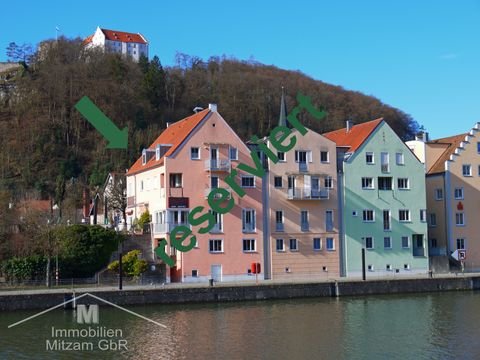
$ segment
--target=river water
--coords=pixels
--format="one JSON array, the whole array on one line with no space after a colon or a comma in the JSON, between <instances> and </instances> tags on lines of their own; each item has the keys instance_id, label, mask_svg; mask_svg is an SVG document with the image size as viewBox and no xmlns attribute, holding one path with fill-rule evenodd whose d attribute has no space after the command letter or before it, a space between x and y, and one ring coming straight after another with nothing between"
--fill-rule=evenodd
<instances>
[{"instance_id":1,"label":"river water","mask_svg":"<svg viewBox=\"0 0 480 360\"><path fill-rule=\"evenodd\" d=\"M73 312L58 309L8 329L9 325L35 314L35 310L0 313L0 359L366 359L480 359L480 292L451 292L449 293L358 297L334 299L328 298L212 304L136 306L129 306L128 309L165 325L167 329L112 307L101 307L99 311L99 323L94 325L77 324ZM72 338L53 336L52 329L86 329L90 326L94 330L100 328L117 332L113 338L100 336ZM82 351L52 348L53 341L62 339L70 343L91 343L94 348L86 348ZM118 340L124 340L127 349L114 350Z\"/></svg>"}]
</instances>

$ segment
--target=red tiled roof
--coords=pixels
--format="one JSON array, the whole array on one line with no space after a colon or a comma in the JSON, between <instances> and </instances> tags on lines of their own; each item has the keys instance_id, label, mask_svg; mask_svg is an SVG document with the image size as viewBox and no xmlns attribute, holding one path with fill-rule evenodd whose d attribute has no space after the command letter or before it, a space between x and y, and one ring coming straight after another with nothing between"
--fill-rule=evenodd
<instances>
[{"instance_id":1,"label":"red tiled roof","mask_svg":"<svg viewBox=\"0 0 480 360\"><path fill-rule=\"evenodd\" d=\"M141 34L137 33L137 34L119 31L114 30L110 30L101 28L101 30L105 36L107 40L124 42L129 43L136 43L147 44L146 40Z\"/></svg>"},{"instance_id":2,"label":"red tiled roof","mask_svg":"<svg viewBox=\"0 0 480 360\"><path fill-rule=\"evenodd\" d=\"M83 44L85 45L92 42L92 41L94 34L93 34L89 36L83 41Z\"/></svg>"},{"instance_id":3,"label":"red tiled roof","mask_svg":"<svg viewBox=\"0 0 480 360\"><path fill-rule=\"evenodd\" d=\"M160 135L148 148L150 150L155 150L157 144L170 144L172 145L169 150L165 153L163 157L156 161L155 156L154 156L144 165L142 165L142 157L139 158L131 167L128 171L127 175L135 174L155 167L163 164L164 157L172 154L183 142L192 131L206 116L210 110L206 109L172 124L163 131Z\"/></svg>"},{"instance_id":4,"label":"red tiled roof","mask_svg":"<svg viewBox=\"0 0 480 360\"><path fill-rule=\"evenodd\" d=\"M465 137L469 134L465 133L457 135L430 141L426 144L443 144L448 145L443 153L431 167L431 168L427 170L427 174L433 174L440 173L445 171L445 162L449 159L451 154L453 154L456 148L459 147L461 142L465 140Z\"/></svg>"},{"instance_id":5,"label":"red tiled roof","mask_svg":"<svg viewBox=\"0 0 480 360\"><path fill-rule=\"evenodd\" d=\"M45 212L49 212L52 210L51 206L51 201L49 200L25 200L19 203L19 205L20 209L24 211L31 210L33 210Z\"/></svg>"},{"instance_id":6,"label":"red tiled roof","mask_svg":"<svg viewBox=\"0 0 480 360\"><path fill-rule=\"evenodd\" d=\"M337 146L349 147L348 152L355 152L366 140L369 136L383 120L383 118L377 119L353 126L348 133L345 128L322 134L327 138L335 142Z\"/></svg>"}]
</instances>

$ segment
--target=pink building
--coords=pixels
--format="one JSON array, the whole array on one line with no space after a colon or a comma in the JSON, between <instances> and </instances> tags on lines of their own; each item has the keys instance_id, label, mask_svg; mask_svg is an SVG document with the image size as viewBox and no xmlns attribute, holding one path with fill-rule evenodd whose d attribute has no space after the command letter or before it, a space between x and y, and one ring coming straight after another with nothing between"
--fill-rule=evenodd
<instances>
[{"instance_id":1,"label":"pink building","mask_svg":"<svg viewBox=\"0 0 480 360\"><path fill-rule=\"evenodd\" d=\"M254 167L250 155L250 151L217 111L215 104L210 104L208 108L170 125L139 158L129 170L127 174L128 224L148 209L152 217L152 248L157 247L159 240L165 238L170 243L170 233L175 226L185 225L190 227L197 240L196 247L186 252L181 252L167 246L167 251L176 263L171 269L166 266L167 281L178 282L206 281L211 278L220 281L253 279L250 269L252 263L263 263L262 179L239 170L235 180L247 194L241 198L228 187L224 180L240 162ZM206 208L202 213L211 210L206 199L211 190L218 187L228 189L236 204L231 211L223 215L214 213L216 221L214 228L206 234L200 234L198 230L206 225L193 227L188 224L188 215L190 210L198 206Z\"/></svg>"}]
</instances>

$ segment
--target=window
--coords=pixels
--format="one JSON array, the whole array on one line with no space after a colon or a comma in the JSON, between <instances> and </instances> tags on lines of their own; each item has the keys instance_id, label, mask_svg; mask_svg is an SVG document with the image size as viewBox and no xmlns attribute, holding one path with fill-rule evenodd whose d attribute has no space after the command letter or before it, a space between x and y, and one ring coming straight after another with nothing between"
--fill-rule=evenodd
<instances>
[{"instance_id":1,"label":"window","mask_svg":"<svg viewBox=\"0 0 480 360\"><path fill-rule=\"evenodd\" d=\"M478 167L478 174L480 177L480 164Z\"/></svg>"},{"instance_id":2,"label":"window","mask_svg":"<svg viewBox=\"0 0 480 360\"><path fill-rule=\"evenodd\" d=\"M326 239L326 247L327 251L334 251L335 249L335 245L334 238L328 237Z\"/></svg>"},{"instance_id":3,"label":"window","mask_svg":"<svg viewBox=\"0 0 480 360\"><path fill-rule=\"evenodd\" d=\"M284 231L283 216L283 211L279 210L280 211L276 211L276 231Z\"/></svg>"},{"instance_id":4,"label":"window","mask_svg":"<svg viewBox=\"0 0 480 360\"><path fill-rule=\"evenodd\" d=\"M285 162L286 160L285 153L283 152L277 152L277 156L280 162Z\"/></svg>"},{"instance_id":5,"label":"window","mask_svg":"<svg viewBox=\"0 0 480 360\"><path fill-rule=\"evenodd\" d=\"M142 152L142 165L145 165L147 161L147 154L145 148Z\"/></svg>"},{"instance_id":6,"label":"window","mask_svg":"<svg viewBox=\"0 0 480 360\"><path fill-rule=\"evenodd\" d=\"M390 249L392 248L391 237L384 237L384 248L386 249Z\"/></svg>"},{"instance_id":7,"label":"window","mask_svg":"<svg viewBox=\"0 0 480 360\"><path fill-rule=\"evenodd\" d=\"M367 210L363 210L363 221L366 222L374 222L374 210L365 209Z\"/></svg>"},{"instance_id":8,"label":"window","mask_svg":"<svg viewBox=\"0 0 480 360\"><path fill-rule=\"evenodd\" d=\"M372 152L366 152L366 164L374 164L374 153Z\"/></svg>"},{"instance_id":9,"label":"window","mask_svg":"<svg viewBox=\"0 0 480 360\"><path fill-rule=\"evenodd\" d=\"M161 151L160 144L157 144L155 150L155 159L158 160L160 159Z\"/></svg>"},{"instance_id":10,"label":"window","mask_svg":"<svg viewBox=\"0 0 480 360\"><path fill-rule=\"evenodd\" d=\"M379 190L392 190L392 177L378 177L378 186Z\"/></svg>"},{"instance_id":11,"label":"window","mask_svg":"<svg viewBox=\"0 0 480 360\"><path fill-rule=\"evenodd\" d=\"M301 231L308 231L309 229L308 215L308 211L304 210L301 210L300 222L301 224Z\"/></svg>"},{"instance_id":12,"label":"window","mask_svg":"<svg viewBox=\"0 0 480 360\"><path fill-rule=\"evenodd\" d=\"M435 200L443 200L443 189L439 188L435 189Z\"/></svg>"},{"instance_id":13,"label":"window","mask_svg":"<svg viewBox=\"0 0 480 360\"><path fill-rule=\"evenodd\" d=\"M142 179L140 182L140 191L143 191L144 189L144 182Z\"/></svg>"},{"instance_id":14,"label":"window","mask_svg":"<svg viewBox=\"0 0 480 360\"><path fill-rule=\"evenodd\" d=\"M182 174L175 173L171 173L173 174L170 174L170 187L177 188L181 188L182 186Z\"/></svg>"},{"instance_id":15,"label":"window","mask_svg":"<svg viewBox=\"0 0 480 360\"><path fill-rule=\"evenodd\" d=\"M396 164L399 165L404 165L404 154L402 153L396 153Z\"/></svg>"},{"instance_id":16,"label":"window","mask_svg":"<svg viewBox=\"0 0 480 360\"><path fill-rule=\"evenodd\" d=\"M291 238L293 239L289 239L289 245L290 251L298 251L298 243L297 239L295 239Z\"/></svg>"},{"instance_id":17,"label":"window","mask_svg":"<svg viewBox=\"0 0 480 360\"><path fill-rule=\"evenodd\" d=\"M372 249L374 248L374 244L373 237L365 237L365 245L366 249Z\"/></svg>"},{"instance_id":18,"label":"window","mask_svg":"<svg viewBox=\"0 0 480 360\"><path fill-rule=\"evenodd\" d=\"M403 210L399 210L399 221L402 222L407 222L411 221L410 216L410 211L405 209L401 209Z\"/></svg>"},{"instance_id":19,"label":"window","mask_svg":"<svg viewBox=\"0 0 480 360\"><path fill-rule=\"evenodd\" d=\"M436 248L438 247L438 243L436 238L431 238L433 239L430 239L431 248Z\"/></svg>"},{"instance_id":20,"label":"window","mask_svg":"<svg viewBox=\"0 0 480 360\"><path fill-rule=\"evenodd\" d=\"M296 150L295 153L295 162L300 163L312 162L312 152L309 150Z\"/></svg>"},{"instance_id":21,"label":"window","mask_svg":"<svg viewBox=\"0 0 480 360\"><path fill-rule=\"evenodd\" d=\"M427 220L427 210L425 209L421 209L420 212L420 221L422 222L426 222Z\"/></svg>"},{"instance_id":22,"label":"window","mask_svg":"<svg viewBox=\"0 0 480 360\"><path fill-rule=\"evenodd\" d=\"M276 239L276 251L279 252L283 252L285 251L284 240L282 239Z\"/></svg>"},{"instance_id":23,"label":"window","mask_svg":"<svg viewBox=\"0 0 480 360\"><path fill-rule=\"evenodd\" d=\"M198 270L197 269L193 269L192 272L192 277L196 277L195 278L199 276Z\"/></svg>"},{"instance_id":24,"label":"window","mask_svg":"<svg viewBox=\"0 0 480 360\"><path fill-rule=\"evenodd\" d=\"M467 177L472 176L472 172L471 165L467 164L463 164L465 165L462 165L462 172L463 176Z\"/></svg>"},{"instance_id":25,"label":"window","mask_svg":"<svg viewBox=\"0 0 480 360\"><path fill-rule=\"evenodd\" d=\"M390 172L389 163L389 153L385 152L382 152L381 155L381 171L385 173L386 173Z\"/></svg>"},{"instance_id":26,"label":"window","mask_svg":"<svg viewBox=\"0 0 480 360\"><path fill-rule=\"evenodd\" d=\"M480 155L480 142L477 142L477 153L479 153Z\"/></svg>"},{"instance_id":27,"label":"window","mask_svg":"<svg viewBox=\"0 0 480 360\"><path fill-rule=\"evenodd\" d=\"M331 176L327 176L326 178L325 176L324 183L324 187L328 189L332 189L333 187L333 180Z\"/></svg>"},{"instance_id":28,"label":"window","mask_svg":"<svg viewBox=\"0 0 480 360\"><path fill-rule=\"evenodd\" d=\"M320 249L321 251L321 238L314 238L313 241L313 250L319 251Z\"/></svg>"},{"instance_id":29,"label":"window","mask_svg":"<svg viewBox=\"0 0 480 360\"><path fill-rule=\"evenodd\" d=\"M459 188L455 188L454 191L454 195L456 200L464 199L464 194L463 187Z\"/></svg>"},{"instance_id":30,"label":"window","mask_svg":"<svg viewBox=\"0 0 480 360\"><path fill-rule=\"evenodd\" d=\"M383 210L383 227L384 231L390 231L391 229L391 214L390 210Z\"/></svg>"},{"instance_id":31,"label":"window","mask_svg":"<svg viewBox=\"0 0 480 360\"><path fill-rule=\"evenodd\" d=\"M218 253L223 252L223 240L219 239L213 239L209 240L209 252L212 253Z\"/></svg>"},{"instance_id":32,"label":"window","mask_svg":"<svg viewBox=\"0 0 480 360\"><path fill-rule=\"evenodd\" d=\"M194 160L199 160L200 158L200 149L197 147L191 147L191 159Z\"/></svg>"},{"instance_id":33,"label":"window","mask_svg":"<svg viewBox=\"0 0 480 360\"><path fill-rule=\"evenodd\" d=\"M410 265L408 264L404 264L404 270L410 270Z\"/></svg>"},{"instance_id":34,"label":"window","mask_svg":"<svg viewBox=\"0 0 480 360\"><path fill-rule=\"evenodd\" d=\"M223 215L214 211L210 211L212 214L215 220L214 219L214 224L215 224L210 231L212 233L218 233L223 232Z\"/></svg>"},{"instance_id":35,"label":"window","mask_svg":"<svg viewBox=\"0 0 480 360\"><path fill-rule=\"evenodd\" d=\"M255 252L256 250L256 244L255 239L243 239L243 252Z\"/></svg>"},{"instance_id":36,"label":"window","mask_svg":"<svg viewBox=\"0 0 480 360\"><path fill-rule=\"evenodd\" d=\"M374 189L374 185L373 178L369 177L363 177L362 180L362 189Z\"/></svg>"},{"instance_id":37,"label":"window","mask_svg":"<svg viewBox=\"0 0 480 360\"><path fill-rule=\"evenodd\" d=\"M386 264L386 271L391 271L392 269L392 268L391 264Z\"/></svg>"},{"instance_id":38,"label":"window","mask_svg":"<svg viewBox=\"0 0 480 360\"><path fill-rule=\"evenodd\" d=\"M242 228L243 232L255 232L256 227L255 222L255 210L251 209L242 209Z\"/></svg>"},{"instance_id":39,"label":"window","mask_svg":"<svg viewBox=\"0 0 480 360\"><path fill-rule=\"evenodd\" d=\"M402 248L409 248L409 237L407 236L402 236L401 240L402 246Z\"/></svg>"},{"instance_id":40,"label":"window","mask_svg":"<svg viewBox=\"0 0 480 360\"><path fill-rule=\"evenodd\" d=\"M328 163L329 161L329 152L327 151L321 151L320 154L320 161L323 163Z\"/></svg>"},{"instance_id":41,"label":"window","mask_svg":"<svg viewBox=\"0 0 480 360\"><path fill-rule=\"evenodd\" d=\"M230 147L229 154L229 159L232 160L238 160L238 151L236 147Z\"/></svg>"},{"instance_id":42,"label":"window","mask_svg":"<svg viewBox=\"0 0 480 360\"><path fill-rule=\"evenodd\" d=\"M430 225L431 227L435 227L437 224L436 218L436 214L435 213L431 213L430 216Z\"/></svg>"},{"instance_id":43,"label":"window","mask_svg":"<svg viewBox=\"0 0 480 360\"><path fill-rule=\"evenodd\" d=\"M327 232L331 232L334 231L334 225L333 214L333 210L326 210L325 215L325 223L326 221L325 227Z\"/></svg>"},{"instance_id":44,"label":"window","mask_svg":"<svg viewBox=\"0 0 480 360\"><path fill-rule=\"evenodd\" d=\"M463 226L465 225L464 220L464 213L462 212L458 213L456 213L455 216L456 222L456 226Z\"/></svg>"},{"instance_id":45,"label":"window","mask_svg":"<svg viewBox=\"0 0 480 360\"><path fill-rule=\"evenodd\" d=\"M457 249L463 249L461 250L465 249L465 239L463 238L457 238L456 241L457 245Z\"/></svg>"},{"instance_id":46,"label":"window","mask_svg":"<svg viewBox=\"0 0 480 360\"><path fill-rule=\"evenodd\" d=\"M241 186L245 188L254 188L255 186L255 181L254 176L246 175L242 175L241 180Z\"/></svg>"},{"instance_id":47,"label":"window","mask_svg":"<svg viewBox=\"0 0 480 360\"><path fill-rule=\"evenodd\" d=\"M275 176L274 179L274 184L275 188L281 188L283 187L282 178L281 176Z\"/></svg>"},{"instance_id":48,"label":"window","mask_svg":"<svg viewBox=\"0 0 480 360\"><path fill-rule=\"evenodd\" d=\"M398 178L397 181L398 185L398 189L402 190L409 189L409 179L407 178Z\"/></svg>"},{"instance_id":49,"label":"window","mask_svg":"<svg viewBox=\"0 0 480 360\"><path fill-rule=\"evenodd\" d=\"M368 271L374 271L374 265L372 264L368 264L367 267Z\"/></svg>"}]
</instances>

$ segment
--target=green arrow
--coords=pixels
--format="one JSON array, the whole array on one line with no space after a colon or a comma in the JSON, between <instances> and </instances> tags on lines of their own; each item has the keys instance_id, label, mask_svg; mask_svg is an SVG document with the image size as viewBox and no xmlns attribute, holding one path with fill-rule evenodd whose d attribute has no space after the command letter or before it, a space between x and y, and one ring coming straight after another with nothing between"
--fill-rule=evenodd
<instances>
[{"instance_id":1,"label":"green arrow","mask_svg":"<svg viewBox=\"0 0 480 360\"><path fill-rule=\"evenodd\" d=\"M128 144L128 126L121 130L86 96L84 96L76 103L75 107L96 129L98 131L109 141L107 148L112 149L126 149Z\"/></svg>"}]
</instances>

